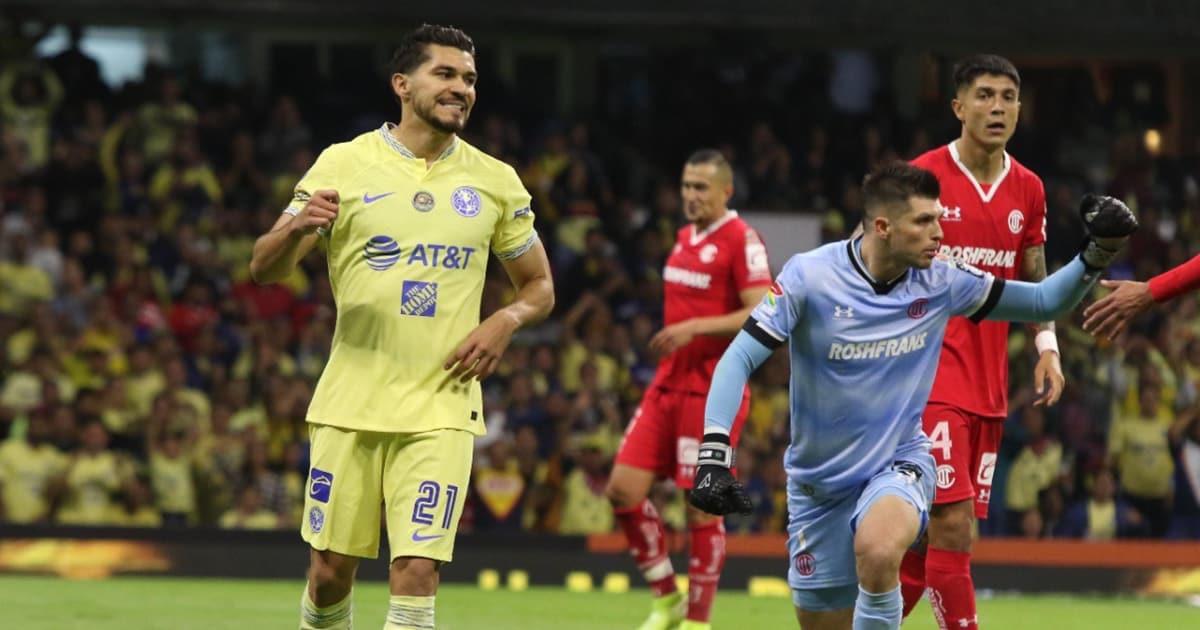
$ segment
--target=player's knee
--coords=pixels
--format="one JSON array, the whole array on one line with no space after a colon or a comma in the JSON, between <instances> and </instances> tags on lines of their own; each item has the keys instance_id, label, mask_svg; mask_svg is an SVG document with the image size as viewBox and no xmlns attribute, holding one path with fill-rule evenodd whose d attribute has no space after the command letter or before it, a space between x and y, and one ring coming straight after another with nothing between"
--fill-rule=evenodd
<instances>
[{"instance_id":1,"label":"player's knee","mask_svg":"<svg viewBox=\"0 0 1200 630\"><path fill-rule=\"evenodd\" d=\"M606 487L605 492L606 496L615 509L626 508L634 506L640 501L641 497L636 497L634 492L624 484L620 483L617 479L610 477L609 481Z\"/></svg>"},{"instance_id":2,"label":"player's knee","mask_svg":"<svg viewBox=\"0 0 1200 630\"><path fill-rule=\"evenodd\" d=\"M390 572L390 580L393 592L418 595L425 595L435 593L438 581L439 563L429 558L411 557L399 557L392 561Z\"/></svg>"},{"instance_id":3,"label":"player's knee","mask_svg":"<svg viewBox=\"0 0 1200 630\"><path fill-rule=\"evenodd\" d=\"M969 551L972 545L975 528L975 518L971 500L942 506L935 506L931 516L929 530L929 542L932 547L954 551Z\"/></svg>"},{"instance_id":4,"label":"player's knee","mask_svg":"<svg viewBox=\"0 0 1200 630\"><path fill-rule=\"evenodd\" d=\"M857 569L860 577L865 584L890 576L893 580L898 573L904 550L903 546L898 544L894 541L881 538L860 537L855 540L854 547Z\"/></svg>"},{"instance_id":5,"label":"player's knee","mask_svg":"<svg viewBox=\"0 0 1200 630\"><path fill-rule=\"evenodd\" d=\"M332 587L346 587L352 583L356 564L352 562L340 562L335 559L324 557L319 554L314 554L311 561L308 576L309 581L319 588Z\"/></svg>"}]
</instances>

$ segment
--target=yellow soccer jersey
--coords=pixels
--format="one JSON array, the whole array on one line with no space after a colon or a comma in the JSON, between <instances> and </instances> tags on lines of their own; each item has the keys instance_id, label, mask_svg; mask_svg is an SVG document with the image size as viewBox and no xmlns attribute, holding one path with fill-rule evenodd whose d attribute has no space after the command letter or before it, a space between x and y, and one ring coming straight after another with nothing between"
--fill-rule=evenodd
<instances>
[{"instance_id":1,"label":"yellow soccer jersey","mask_svg":"<svg viewBox=\"0 0 1200 630\"><path fill-rule=\"evenodd\" d=\"M47 489L53 479L65 471L68 460L66 456L53 447L45 444L35 447L22 440L9 440L0 445L0 484L7 520L16 523L28 523L46 516L49 505L47 499Z\"/></svg>"},{"instance_id":2,"label":"yellow soccer jersey","mask_svg":"<svg viewBox=\"0 0 1200 630\"><path fill-rule=\"evenodd\" d=\"M96 525L109 524L115 504L113 496L120 486L120 472L117 458L112 452L104 451L95 455L79 454L69 468L66 479L67 491L63 506L58 514L58 522L65 524L77 524Z\"/></svg>"},{"instance_id":3,"label":"yellow soccer jersey","mask_svg":"<svg viewBox=\"0 0 1200 630\"><path fill-rule=\"evenodd\" d=\"M526 253L536 242L529 195L512 168L459 139L428 167L391 136L388 125L325 149L297 186L289 213L297 214L314 191L331 188L339 193L339 216L324 237L331 285L337 306L337 319L329 360L320 378L306 417L309 422L365 431L418 432L448 428L484 434L481 393L478 381L464 385L448 380L443 361L478 323L489 250L506 261Z\"/></svg>"}]
</instances>

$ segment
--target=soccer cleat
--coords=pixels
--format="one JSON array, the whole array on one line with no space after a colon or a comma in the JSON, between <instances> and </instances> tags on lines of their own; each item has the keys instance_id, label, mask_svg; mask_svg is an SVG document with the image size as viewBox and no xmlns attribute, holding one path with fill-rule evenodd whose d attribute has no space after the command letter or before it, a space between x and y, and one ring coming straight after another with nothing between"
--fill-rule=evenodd
<instances>
[{"instance_id":1,"label":"soccer cleat","mask_svg":"<svg viewBox=\"0 0 1200 630\"><path fill-rule=\"evenodd\" d=\"M675 630L680 627L680 623L686 615L687 602L682 591L677 592L654 599L651 613L643 623L639 626L637 630Z\"/></svg>"},{"instance_id":2,"label":"soccer cleat","mask_svg":"<svg viewBox=\"0 0 1200 630\"><path fill-rule=\"evenodd\" d=\"M679 630L711 630L712 627L710 623L685 619L679 626Z\"/></svg>"}]
</instances>

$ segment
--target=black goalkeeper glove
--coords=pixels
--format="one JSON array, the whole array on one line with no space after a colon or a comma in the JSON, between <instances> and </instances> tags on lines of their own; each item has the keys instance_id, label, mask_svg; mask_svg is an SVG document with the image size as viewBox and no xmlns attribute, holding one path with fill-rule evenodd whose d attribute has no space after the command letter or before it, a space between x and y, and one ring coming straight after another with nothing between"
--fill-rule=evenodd
<instances>
[{"instance_id":1,"label":"black goalkeeper glove","mask_svg":"<svg viewBox=\"0 0 1200 630\"><path fill-rule=\"evenodd\" d=\"M750 514L753 510L753 505L743 486L732 474L733 454L728 434L710 433L705 435L699 450L698 465L689 499L693 506L705 512L716 515L723 515L731 513Z\"/></svg>"},{"instance_id":2,"label":"black goalkeeper glove","mask_svg":"<svg viewBox=\"0 0 1200 630\"><path fill-rule=\"evenodd\" d=\"M1087 231L1087 238L1080 256L1085 265L1093 271L1103 270L1112 262L1130 236L1138 229L1138 222L1132 211L1121 201L1113 197L1088 194L1081 200L1079 211Z\"/></svg>"}]
</instances>

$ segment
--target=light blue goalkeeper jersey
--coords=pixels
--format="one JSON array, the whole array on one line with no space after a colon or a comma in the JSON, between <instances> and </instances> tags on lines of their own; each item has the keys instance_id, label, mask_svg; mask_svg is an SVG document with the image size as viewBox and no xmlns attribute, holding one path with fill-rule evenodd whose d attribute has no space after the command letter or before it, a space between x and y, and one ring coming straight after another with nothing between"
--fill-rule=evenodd
<instances>
[{"instance_id":1,"label":"light blue goalkeeper jersey","mask_svg":"<svg viewBox=\"0 0 1200 630\"><path fill-rule=\"evenodd\" d=\"M858 488L886 466L910 452L923 454L929 450L920 419L932 385L948 318L958 314L981 320L998 301L1004 282L983 271L954 260L935 259L930 269L911 269L887 283L878 283L869 276L859 253L861 240L836 242L790 258L764 300L754 309L745 330L769 347L788 342L791 367L790 390L791 443L784 459L791 486L811 496L834 496Z\"/></svg>"}]
</instances>

